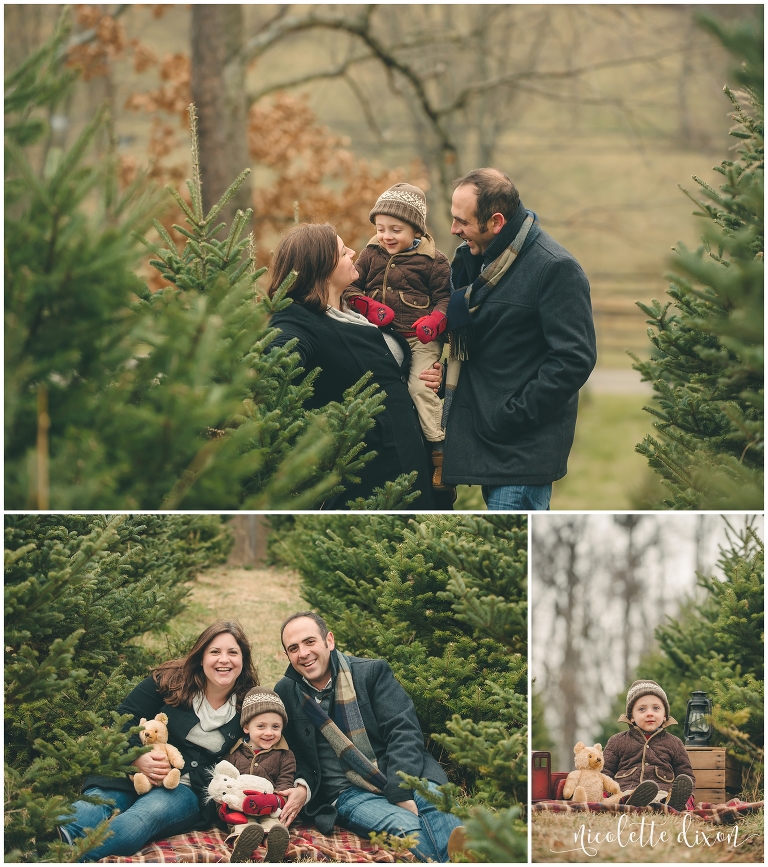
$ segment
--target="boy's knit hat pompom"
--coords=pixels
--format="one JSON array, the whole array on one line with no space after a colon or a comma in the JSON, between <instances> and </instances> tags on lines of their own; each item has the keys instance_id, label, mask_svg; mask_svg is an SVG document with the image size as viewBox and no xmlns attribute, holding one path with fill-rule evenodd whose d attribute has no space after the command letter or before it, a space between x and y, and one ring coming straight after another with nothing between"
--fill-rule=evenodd
<instances>
[{"instance_id":1,"label":"boy's knit hat pompom","mask_svg":"<svg viewBox=\"0 0 768 867\"><path fill-rule=\"evenodd\" d=\"M370 222L375 224L375 215L384 215L391 216L409 223L422 233L426 233L426 216L427 210L425 193L419 188L406 183L397 183L381 194L369 215Z\"/></svg>"},{"instance_id":2,"label":"boy's knit hat pompom","mask_svg":"<svg viewBox=\"0 0 768 867\"><path fill-rule=\"evenodd\" d=\"M655 695L663 702L666 718L670 718L670 706L665 692L657 683L651 680L637 680L631 686L627 694L626 709L626 714L627 718L631 719L633 706L638 699L645 695Z\"/></svg>"}]
</instances>

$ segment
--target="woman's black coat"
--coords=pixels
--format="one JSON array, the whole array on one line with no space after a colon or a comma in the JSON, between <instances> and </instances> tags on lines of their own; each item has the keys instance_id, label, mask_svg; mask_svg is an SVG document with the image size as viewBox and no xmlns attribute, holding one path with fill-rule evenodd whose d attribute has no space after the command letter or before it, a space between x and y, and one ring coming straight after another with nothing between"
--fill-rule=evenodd
<instances>
[{"instance_id":1,"label":"woman's black coat","mask_svg":"<svg viewBox=\"0 0 768 867\"><path fill-rule=\"evenodd\" d=\"M427 452L416 410L406 386L410 360L410 348L404 339L394 334L404 352L404 362L399 368L379 328L342 322L323 314L316 314L295 303L272 317L271 325L281 330L273 345L282 345L294 337L299 339L296 349L307 372L319 366L322 371L314 383L314 396L307 402L310 408L320 408L332 401L343 402L343 392L356 383L368 370L373 373L373 380L386 393L385 410L376 416L375 423L364 439L369 450L375 450L378 454L359 471L361 481L322 504L325 509L345 508L347 502L356 498L370 496L374 488L414 470L419 474L414 487L422 492L408 509L427 510L434 508Z\"/></svg>"}]
</instances>

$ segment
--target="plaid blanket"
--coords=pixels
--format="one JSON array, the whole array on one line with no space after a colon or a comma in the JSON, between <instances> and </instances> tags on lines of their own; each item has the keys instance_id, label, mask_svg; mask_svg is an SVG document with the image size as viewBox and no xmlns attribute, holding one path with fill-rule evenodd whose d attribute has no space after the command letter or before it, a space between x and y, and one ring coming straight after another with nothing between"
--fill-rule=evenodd
<instances>
[{"instance_id":1,"label":"plaid blanket","mask_svg":"<svg viewBox=\"0 0 768 867\"><path fill-rule=\"evenodd\" d=\"M322 835L315 828L303 825L293 825L290 829L290 839L285 861L308 861L342 863L394 863L395 856L348 831L335 827L330 835ZM148 844L132 857L112 856L101 859L99 863L228 863L231 851L225 842L226 832L215 830L191 832ZM262 844L253 855L253 862L263 862L267 849ZM398 856L400 861L416 861L412 855Z\"/></svg>"},{"instance_id":2,"label":"plaid blanket","mask_svg":"<svg viewBox=\"0 0 768 867\"><path fill-rule=\"evenodd\" d=\"M653 812L678 815L679 811L661 804L653 806L639 807L618 804L606 805L599 803L576 803L561 800L557 801L542 801L530 806L531 813L544 812L560 813L575 812L649 813ZM731 824L747 814L764 809L764 802L747 803L735 798L725 804L715 805L705 802L697 804L690 814L713 824Z\"/></svg>"}]
</instances>

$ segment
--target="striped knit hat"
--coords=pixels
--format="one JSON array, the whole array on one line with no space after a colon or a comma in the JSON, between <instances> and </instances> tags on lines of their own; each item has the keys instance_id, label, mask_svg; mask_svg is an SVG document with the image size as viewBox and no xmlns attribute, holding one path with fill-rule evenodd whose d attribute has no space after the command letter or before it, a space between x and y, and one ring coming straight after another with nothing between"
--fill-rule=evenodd
<instances>
[{"instance_id":1,"label":"striped knit hat","mask_svg":"<svg viewBox=\"0 0 768 867\"><path fill-rule=\"evenodd\" d=\"M651 680L637 680L631 686L627 694L626 709L626 715L630 720L632 717L632 710L636 701L643 696L651 694L656 696L663 702L666 717L670 718L670 706L666 695L663 689L655 682Z\"/></svg>"},{"instance_id":2,"label":"striped knit hat","mask_svg":"<svg viewBox=\"0 0 768 867\"><path fill-rule=\"evenodd\" d=\"M262 713L272 712L281 716L285 725L289 724L286 710L282 700L274 691L259 687L255 687L248 692L243 701L240 721L242 727L252 718Z\"/></svg>"},{"instance_id":3,"label":"striped knit hat","mask_svg":"<svg viewBox=\"0 0 768 867\"><path fill-rule=\"evenodd\" d=\"M426 233L426 217L427 209L425 193L419 188L406 183L397 183L381 194L369 215L370 222L375 224L375 215L387 215L403 220L411 225L423 234Z\"/></svg>"}]
</instances>

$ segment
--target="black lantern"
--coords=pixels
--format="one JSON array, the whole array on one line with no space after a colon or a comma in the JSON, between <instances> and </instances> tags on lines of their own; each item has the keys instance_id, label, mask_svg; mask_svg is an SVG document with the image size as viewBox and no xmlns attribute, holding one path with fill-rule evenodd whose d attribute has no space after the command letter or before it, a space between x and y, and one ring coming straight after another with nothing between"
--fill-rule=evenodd
<instances>
[{"instance_id":1,"label":"black lantern","mask_svg":"<svg viewBox=\"0 0 768 867\"><path fill-rule=\"evenodd\" d=\"M712 711L712 703L704 691L694 691L687 705L684 726L685 742L686 746L707 746L713 734L713 728L706 718Z\"/></svg>"}]
</instances>

